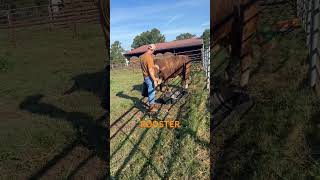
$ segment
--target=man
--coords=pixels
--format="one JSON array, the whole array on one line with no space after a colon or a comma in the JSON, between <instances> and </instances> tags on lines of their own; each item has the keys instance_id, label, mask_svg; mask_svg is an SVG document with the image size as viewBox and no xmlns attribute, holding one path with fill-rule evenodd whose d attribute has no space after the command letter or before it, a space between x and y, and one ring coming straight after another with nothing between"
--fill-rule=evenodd
<instances>
[{"instance_id":1,"label":"man","mask_svg":"<svg viewBox=\"0 0 320 180\"><path fill-rule=\"evenodd\" d=\"M148 97L149 111L152 112L156 112L157 110L156 106L155 105L155 89L158 84L159 79L155 77L155 72L154 68L157 68L157 66L155 66L153 56L152 56L156 48L157 47L153 44L150 44L148 47L147 51L141 56L141 68L143 73L144 81L146 84L147 85Z\"/></svg>"}]
</instances>

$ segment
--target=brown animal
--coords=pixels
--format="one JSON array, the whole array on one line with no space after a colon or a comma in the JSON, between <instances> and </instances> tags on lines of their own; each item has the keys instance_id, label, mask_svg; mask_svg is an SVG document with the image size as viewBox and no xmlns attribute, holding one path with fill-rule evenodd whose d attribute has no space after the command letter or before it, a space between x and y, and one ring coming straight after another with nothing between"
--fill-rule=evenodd
<instances>
[{"instance_id":1,"label":"brown animal","mask_svg":"<svg viewBox=\"0 0 320 180\"><path fill-rule=\"evenodd\" d=\"M178 76L182 77L182 87L183 85L186 90L188 87L190 77L191 67L191 61L189 57L184 55L167 55L165 56L155 57L154 61L156 66L157 64L159 68L159 70L155 70L161 80L160 88L162 92L163 91L163 87L167 86L169 80Z\"/></svg>"},{"instance_id":2,"label":"brown animal","mask_svg":"<svg viewBox=\"0 0 320 180\"><path fill-rule=\"evenodd\" d=\"M227 73L229 78L233 76L234 72L235 65L240 60L240 86L243 87L247 85L248 83L250 71L250 66L252 59L253 55L252 44L252 40L254 36L257 29L258 13L258 0L214 0L211 4L213 11L213 18L211 18L213 26L213 30L212 34L213 40L213 46L217 45L221 45L225 46L230 47L230 55L232 60L229 64L227 68Z\"/></svg>"}]
</instances>

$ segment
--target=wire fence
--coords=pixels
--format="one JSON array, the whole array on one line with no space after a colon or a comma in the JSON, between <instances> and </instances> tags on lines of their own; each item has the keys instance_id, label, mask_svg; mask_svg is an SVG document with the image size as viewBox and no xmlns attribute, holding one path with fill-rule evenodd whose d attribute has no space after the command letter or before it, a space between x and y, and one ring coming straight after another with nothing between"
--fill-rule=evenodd
<instances>
[{"instance_id":1,"label":"wire fence","mask_svg":"<svg viewBox=\"0 0 320 180\"><path fill-rule=\"evenodd\" d=\"M215 54L219 52L220 48L217 46L225 46L225 44L221 43L223 41L228 43L230 39L235 37L228 37L225 35L232 33L232 28L230 24L234 23L236 18L238 22L242 12L250 14L250 11L255 4L258 4L259 10L257 16L266 15L267 13L272 14L279 11L278 8L283 8L283 5L287 7L286 11L281 11L281 15L277 14L270 16L264 25L268 26L274 29L274 25L280 27L281 25L285 24L295 27L300 23L294 19L301 20L303 28L306 33L306 45L308 49L309 74L310 86L312 88L319 84L320 80L320 45L319 41L320 15L320 0L298 0L294 1L286 0L248 0L247 3L242 4L234 3L236 2L230 3L231 1L216 0L215 6L220 3L220 6L229 9L239 8L239 11L230 11L225 10L227 14L221 11L217 11L215 15L216 17L213 21L213 43L211 48L218 49ZM253 20L249 17L249 20L239 24L245 32L249 33L249 35L241 35L251 38L255 36L253 29L247 29L251 27L249 21ZM242 41L242 46L245 47L246 42ZM250 25L246 29L246 24ZM230 48L234 48L230 43ZM232 54L230 49L228 54Z\"/></svg>"},{"instance_id":2,"label":"wire fence","mask_svg":"<svg viewBox=\"0 0 320 180\"><path fill-rule=\"evenodd\" d=\"M211 63L210 58L210 47L206 48L208 49L203 48L203 57L202 55L203 59L202 57L203 66L205 71L207 84L207 89L210 90L210 61Z\"/></svg>"}]
</instances>

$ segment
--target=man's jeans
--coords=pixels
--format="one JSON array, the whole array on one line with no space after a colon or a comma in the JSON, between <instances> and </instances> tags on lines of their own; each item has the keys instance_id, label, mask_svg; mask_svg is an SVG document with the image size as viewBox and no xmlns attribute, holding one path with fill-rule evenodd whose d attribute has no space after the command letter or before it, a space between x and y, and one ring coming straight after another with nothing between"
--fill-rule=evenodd
<instances>
[{"instance_id":1,"label":"man's jeans","mask_svg":"<svg viewBox=\"0 0 320 180\"><path fill-rule=\"evenodd\" d=\"M145 77L144 76L144 81L147 85L148 94L148 98L149 106L153 105L155 102L155 90L154 83L151 77L149 76Z\"/></svg>"}]
</instances>

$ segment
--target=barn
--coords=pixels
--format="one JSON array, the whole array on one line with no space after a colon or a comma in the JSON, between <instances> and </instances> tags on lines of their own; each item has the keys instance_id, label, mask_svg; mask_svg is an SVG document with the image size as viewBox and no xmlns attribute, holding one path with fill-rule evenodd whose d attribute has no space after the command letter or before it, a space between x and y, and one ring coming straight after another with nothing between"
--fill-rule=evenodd
<instances>
[{"instance_id":1,"label":"barn","mask_svg":"<svg viewBox=\"0 0 320 180\"><path fill-rule=\"evenodd\" d=\"M191 39L178 40L167 42L159 43L155 44L156 46L156 51L153 53L157 56L161 55L165 53L170 52L174 54L182 54L187 55L194 60L194 61L199 60L201 61L203 49L203 39L199 38L189 38ZM130 61L136 59L140 56L145 52L147 51L147 49L148 45L143 45L124 54L125 57Z\"/></svg>"}]
</instances>

